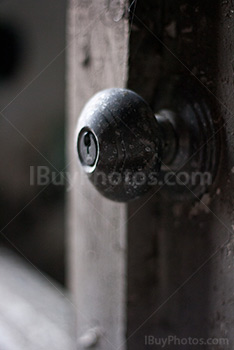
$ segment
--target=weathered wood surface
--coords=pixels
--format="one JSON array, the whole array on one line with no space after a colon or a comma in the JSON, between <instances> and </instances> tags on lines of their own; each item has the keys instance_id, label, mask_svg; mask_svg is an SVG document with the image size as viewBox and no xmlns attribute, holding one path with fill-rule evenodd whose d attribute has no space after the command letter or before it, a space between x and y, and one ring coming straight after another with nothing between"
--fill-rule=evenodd
<instances>
[{"instance_id":1,"label":"weathered wood surface","mask_svg":"<svg viewBox=\"0 0 234 350\"><path fill-rule=\"evenodd\" d=\"M125 338L126 326L126 230L125 222L127 213L126 205L113 203L101 197L90 184L78 167L77 155L75 149L75 129L79 114L84 105L92 95L102 89L112 87L124 87L126 83L128 66L128 20L123 17L126 1L113 1L93 0L87 1L77 0L70 2L68 13L68 41L70 45L68 56L68 98L69 122L68 136L69 144L68 158L71 163L70 168L72 176L77 175L76 182L70 194L70 200L68 208L68 224L70 233L68 245L69 253L69 274L70 285L79 311L77 315L77 326L78 348L82 348L83 337L89 329L98 328L102 335L95 349L109 350L113 347L120 347Z\"/></svg>"},{"instance_id":2,"label":"weathered wood surface","mask_svg":"<svg viewBox=\"0 0 234 350\"><path fill-rule=\"evenodd\" d=\"M152 106L161 82L176 74L193 80L203 87L213 108L213 118L218 127L223 119L228 124L218 132L223 138L221 166L212 192L204 197L205 205L194 199L190 201L179 201L169 195L165 189L141 199L127 206L119 206L101 198L80 173L70 197L69 207L70 282L74 295L84 314L88 315L90 322L83 324L79 315L77 325L78 335L82 335L85 329L99 325L104 331L105 337L97 344L96 349L111 349L106 337L116 347L124 340L123 349L146 349L145 336L166 337L172 334L180 338L228 338L230 350L234 345L233 295L234 291L233 269L233 164L233 118L229 118L233 109L233 6L230 0L219 4L212 1L158 0L138 1L133 22L123 18L115 23L115 5L124 3L117 1L90 1L88 7L86 1L74 0L70 4L69 22L70 26L70 39L74 39L69 54L69 96L68 103L70 111L69 142L69 160L74 160L74 129L80 111L86 101L97 91L105 87L124 86L131 88L147 99ZM73 174L77 169L73 162L72 168ZM108 12L108 4L113 7Z\"/></svg>"},{"instance_id":3,"label":"weathered wood surface","mask_svg":"<svg viewBox=\"0 0 234 350\"><path fill-rule=\"evenodd\" d=\"M12 253L6 250L0 249L0 350L7 350L76 350L74 327L75 306L69 300L69 296L67 292L55 282L45 275L45 277L34 268Z\"/></svg>"},{"instance_id":4,"label":"weathered wood surface","mask_svg":"<svg viewBox=\"0 0 234 350\"><path fill-rule=\"evenodd\" d=\"M161 83L175 74L191 79L202 88L213 109L212 114L215 123L219 129L223 123L227 123L218 132L222 140L220 167L212 192L202 198L203 204L195 197L190 201L180 201L173 198L169 191L161 190L145 205L145 198L130 205L128 252L128 297L130 301L128 311L128 325L129 349L145 349L145 336L166 337L172 334L180 338L225 338L230 344L226 347L232 349L234 345L234 316L233 297L234 289L233 266L234 249L233 240L233 193L234 189L233 180L233 133L234 127L232 113L234 106L233 101L233 48L234 44L233 27L233 5L231 1L217 2L200 0L195 2L167 0L163 2L161 29L157 31L152 3L148 1L138 5L134 25L138 27L138 33L144 32L148 27L148 48L158 47L162 58L160 72ZM145 86L137 86L137 74L131 82L131 88L137 87L137 92L145 94ZM144 52L139 48L133 60L143 62ZM216 347L223 350L224 344ZM144 72L148 69L145 64Z\"/></svg>"}]
</instances>

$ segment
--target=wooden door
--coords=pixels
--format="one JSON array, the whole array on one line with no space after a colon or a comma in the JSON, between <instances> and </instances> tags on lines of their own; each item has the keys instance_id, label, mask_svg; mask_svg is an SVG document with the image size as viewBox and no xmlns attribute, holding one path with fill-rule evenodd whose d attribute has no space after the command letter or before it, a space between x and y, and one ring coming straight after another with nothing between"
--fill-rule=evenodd
<instances>
[{"instance_id":1,"label":"wooden door","mask_svg":"<svg viewBox=\"0 0 234 350\"><path fill-rule=\"evenodd\" d=\"M182 0L141 0L130 2L126 0L70 0L68 12L68 54L67 58L68 76L68 158L73 187L68 196L68 230L69 284L73 294L77 315L77 329L78 349L94 345L96 349L139 349L153 348L162 339L167 339L164 348L169 348L169 336L175 348L182 349L181 338L187 345L183 348L213 348L207 343L210 338L216 348L234 348L234 276L233 271L234 245L233 234L234 230L233 189L234 185L233 98L234 6L231 0L219 2L198 0L194 1ZM118 204L101 197L88 181L78 166L75 144L75 127L82 108L92 95L102 89L112 87L128 87L143 96L153 107L162 83L175 75L199 85L212 106L212 117L216 126L216 136L220 138L219 153L219 168L210 191L199 198L195 196L189 200L174 198L166 188L154 189L147 196L129 204ZM189 336L193 340L194 344L189 344Z\"/></svg>"}]
</instances>

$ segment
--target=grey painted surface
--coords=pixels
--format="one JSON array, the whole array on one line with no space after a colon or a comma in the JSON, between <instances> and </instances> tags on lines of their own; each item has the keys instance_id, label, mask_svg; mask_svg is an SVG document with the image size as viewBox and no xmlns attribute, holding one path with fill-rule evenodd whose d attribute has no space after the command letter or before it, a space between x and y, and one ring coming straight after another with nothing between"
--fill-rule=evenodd
<instances>
[{"instance_id":1,"label":"grey painted surface","mask_svg":"<svg viewBox=\"0 0 234 350\"><path fill-rule=\"evenodd\" d=\"M90 1L87 7L87 2L79 0L70 2L70 6L68 14L68 41L70 45L68 57L68 102L69 118L68 140L70 169L72 176L77 176L73 189L69 194L68 223L70 233L68 245L69 253L69 267L70 285L78 308L77 317L77 327L78 349L82 349L84 337L89 329L97 328L101 335L96 348L102 350L121 347L126 331L126 227L125 222L127 213L126 205L111 202L101 197L91 186L78 167L78 160L75 148L75 129L79 114L85 103L93 94L102 89L114 86L125 87L127 72L127 56L128 52L127 39L128 22L124 19L116 23L113 19L121 11L118 1L112 1L109 10L106 2L99 0Z\"/></svg>"}]
</instances>

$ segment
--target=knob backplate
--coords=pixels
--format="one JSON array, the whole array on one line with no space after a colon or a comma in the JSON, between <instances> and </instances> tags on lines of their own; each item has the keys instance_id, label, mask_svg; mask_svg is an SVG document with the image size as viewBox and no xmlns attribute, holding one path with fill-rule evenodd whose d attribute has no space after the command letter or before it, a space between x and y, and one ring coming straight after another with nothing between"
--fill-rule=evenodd
<instances>
[{"instance_id":1,"label":"knob backplate","mask_svg":"<svg viewBox=\"0 0 234 350\"><path fill-rule=\"evenodd\" d=\"M211 191L218 169L219 161L220 139L218 131L217 113L211 104L207 91L196 82L187 78L179 78L175 77L168 82L160 84L160 91L156 92L154 109L162 116L168 118L173 125L177 137L178 147L175 158L171 164L162 164L159 180L159 186L165 184L164 192L166 195L175 196L182 199L189 198L199 198L206 192Z\"/></svg>"}]
</instances>

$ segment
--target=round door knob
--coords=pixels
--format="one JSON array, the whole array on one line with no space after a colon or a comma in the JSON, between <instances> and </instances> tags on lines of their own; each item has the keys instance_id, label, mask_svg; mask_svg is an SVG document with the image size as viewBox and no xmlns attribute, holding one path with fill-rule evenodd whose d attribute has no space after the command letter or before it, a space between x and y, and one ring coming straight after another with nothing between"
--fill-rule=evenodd
<instances>
[{"instance_id":1,"label":"round door knob","mask_svg":"<svg viewBox=\"0 0 234 350\"><path fill-rule=\"evenodd\" d=\"M133 91L119 88L112 88L100 92L90 99L84 108L78 121L76 142L79 160L82 167L97 190L104 196L114 201L125 202L132 200L144 194L150 190L160 176L160 170L165 171L169 169L176 170L190 154L190 145L187 141L194 132L186 123L178 124L176 120L177 116L173 111L163 110L155 115L145 100ZM179 137L180 127L184 137ZM193 143L195 137L191 136Z\"/></svg>"}]
</instances>

